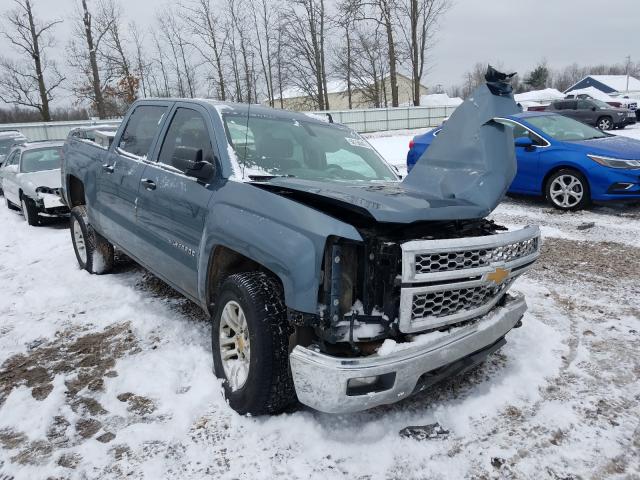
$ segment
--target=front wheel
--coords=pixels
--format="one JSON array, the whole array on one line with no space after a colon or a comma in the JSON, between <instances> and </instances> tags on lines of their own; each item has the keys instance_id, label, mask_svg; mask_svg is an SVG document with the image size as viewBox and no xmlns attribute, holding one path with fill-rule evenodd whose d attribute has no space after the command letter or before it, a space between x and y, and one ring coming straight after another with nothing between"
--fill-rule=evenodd
<instances>
[{"instance_id":1,"label":"front wheel","mask_svg":"<svg viewBox=\"0 0 640 480\"><path fill-rule=\"evenodd\" d=\"M289 337L291 330L287 322L281 287L272 277L260 272L249 272L232 275L224 281L216 302L216 312L213 320L212 337L213 357L215 374L224 381L224 393L231 407L240 414L258 415L279 413L296 400L289 362Z\"/></svg>"},{"instance_id":2,"label":"front wheel","mask_svg":"<svg viewBox=\"0 0 640 480\"><path fill-rule=\"evenodd\" d=\"M94 230L88 221L87 210L85 206L76 206L71 210L70 223L71 238L77 260L80 267L90 273L97 274L107 273L112 269L114 261L114 246Z\"/></svg>"},{"instance_id":3,"label":"front wheel","mask_svg":"<svg viewBox=\"0 0 640 480\"><path fill-rule=\"evenodd\" d=\"M25 196L22 196L21 201L21 205L22 213L27 223L31 226L35 226L39 225L38 209L34 201L29 198Z\"/></svg>"},{"instance_id":4,"label":"front wheel","mask_svg":"<svg viewBox=\"0 0 640 480\"><path fill-rule=\"evenodd\" d=\"M591 201L588 181L584 175L576 170L570 169L562 169L550 176L547 181L545 189L547 201L556 208L562 210L578 210L587 207Z\"/></svg>"},{"instance_id":5,"label":"front wheel","mask_svg":"<svg viewBox=\"0 0 640 480\"><path fill-rule=\"evenodd\" d=\"M612 130L614 125L612 119L609 117L602 117L598 119L597 123L597 127L601 130Z\"/></svg>"},{"instance_id":6,"label":"front wheel","mask_svg":"<svg viewBox=\"0 0 640 480\"><path fill-rule=\"evenodd\" d=\"M7 197L5 195L5 202L6 206L9 210L18 211L21 209L17 207L13 204L13 203L9 201Z\"/></svg>"}]
</instances>

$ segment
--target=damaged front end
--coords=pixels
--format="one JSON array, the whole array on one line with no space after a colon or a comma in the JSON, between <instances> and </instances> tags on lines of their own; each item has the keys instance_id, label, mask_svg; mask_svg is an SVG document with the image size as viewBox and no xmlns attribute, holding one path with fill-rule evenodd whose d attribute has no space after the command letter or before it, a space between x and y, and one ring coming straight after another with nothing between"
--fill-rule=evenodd
<instances>
[{"instance_id":1,"label":"damaged front end","mask_svg":"<svg viewBox=\"0 0 640 480\"><path fill-rule=\"evenodd\" d=\"M325 412L351 412L397 401L446 377L473 367L504 344L506 333L519 324L527 306L522 296L507 293L513 282L531 267L540 254L540 232L536 226L511 232L483 218L496 207L516 172L512 131L492 119L512 113L515 106L505 77L494 71L488 74L488 83L480 88L456 111L437 138L440 148L431 147L404 181L395 200L399 205L417 191L428 192L443 201L455 200L461 214L450 219L441 216L445 208L405 223L388 221L394 214L392 209L373 208L367 203L366 220L354 223L364 241L360 242L333 237L327 239L319 288L317 315L289 311L290 321L307 334L306 341L298 341L290 356L291 367L298 397L301 402ZM333 191L332 198L344 199Z\"/></svg>"},{"instance_id":2,"label":"damaged front end","mask_svg":"<svg viewBox=\"0 0 640 480\"><path fill-rule=\"evenodd\" d=\"M308 345L296 345L291 354L292 371L299 400L319 410L333 413L359 410L397 401L446 377L474 366L504 344L504 335L518 324L526 309L524 298L506 293L514 281L531 267L539 255L540 235L537 226L503 233L492 222L481 221L458 227L467 235L450 238L426 236L414 240L402 241L387 236L367 236L364 245L332 238L326 248L321 295L324 301L318 315L297 318L314 330L316 340Z\"/></svg>"}]
</instances>

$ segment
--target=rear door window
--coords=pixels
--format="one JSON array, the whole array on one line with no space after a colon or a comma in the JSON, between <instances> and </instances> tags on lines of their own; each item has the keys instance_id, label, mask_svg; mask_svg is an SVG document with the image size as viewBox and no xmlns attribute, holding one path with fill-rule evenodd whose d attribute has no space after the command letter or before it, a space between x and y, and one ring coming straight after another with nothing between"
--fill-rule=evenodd
<instances>
[{"instance_id":1,"label":"rear door window","mask_svg":"<svg viewBox=\"0 0 640 480\"><path fill-rule=\"evenodd\" d=\"M147 157L153 140L160 126L163 117L167 110L167 106L143 105L136 108L132 113L128 120L127 124L118 144L118 149L131 154L143 158Z\"/></svg>"}]
</instances>

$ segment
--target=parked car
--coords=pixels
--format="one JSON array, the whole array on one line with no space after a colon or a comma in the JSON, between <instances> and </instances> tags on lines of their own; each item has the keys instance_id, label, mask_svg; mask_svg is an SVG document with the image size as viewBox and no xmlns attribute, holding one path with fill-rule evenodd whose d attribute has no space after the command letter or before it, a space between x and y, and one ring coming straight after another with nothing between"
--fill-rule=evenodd
<instances>
[{"instance_id":1,"label":"parked car","mask_svg":"<svg viewBox=\"0 0 640 480\"><path fill-rule=\"evenodd\" d=\"M69 213L68 209L62 202L59 192L61 183L60 170L63 142L58 141L39 142L25 143L14 148L9 154L4 164L0 169L0 175L4 192L6 204L9 209L22 210L25 219L29 225L38 225L40 221L39 215L61 215Z\"/></svg>"},{"instance_id":2,"label":"parked car","mask_svg":"<svg viewBox=\"0 0 640 480\"><path fill-rule=\"evenodd\" d=\"M632 112L625 108L619 108L613 107L604 102L594 99L566 99L552 102L545 110L566 116L603 130L622 129L628 125L637 123L635 112Z\"/></svg>"},{"instance_id":3,"label":"parked car","mask_svg":"<svg viewBox=\"0 0 640 480\"><path fill-rule=\"evenodd\" d=\"M262 414L283 411L294 399L324 412L351 412L398 401L443 379L474 366L503 345L505 334L518 325L526 309L524 298L505 293L517 277L529 269L539 254L539 232L536 226L508 232L483 218L502 194L501 186L481 184L478 202L430 191L409 174L403 181L363 138L349 128L297 113L257 106L188 99L139 100L133 104L109 147L69 137L65 145L62 173L65 201L71 208L71 239L79 266L91 273L107 273L113 265L115 246L202 307L213 317L212 340L213 365L231 407L241 413ZM516 169L512 151L504 146L504 131L478 139L491 147L490 163L503 159L505 173ZM474 95L485 99L482 114L490 115L494 104L517 107L485 87ZM447 122L455 130L460 118ZM482 175L460 178L474 182Z\"/></svg>"},{"instance_id":4,"label":"parked car","mask_svg":"<svg viewBox=\"0 0 640 480\"><path fill-rule=\"evenodd\" d=\"M510 194L543 195L552 206L564 210L574 210L586 207L591 201L640 200L640 141L606 133L564 116L548 112L524 112L505 118L503 122L514 127L515 146L518 166L516 175L509 189ZM442 129L437 128L412 139L407 157L407 166L410 170Z\"/></svg>"},{"instance_id":5,"label":"parked car","mask_svg":"<svg viewBox=\"0 0 640 480\"><path fill-rule=\"evenodd\" d=\"M16 145L27 141L26 137L17 130L5 130L0 132L0 169L5 161L7 155L12 148ZM0 180L0 194L4 194L1 185L1 178Z\"/></svg>"}]
</instances>

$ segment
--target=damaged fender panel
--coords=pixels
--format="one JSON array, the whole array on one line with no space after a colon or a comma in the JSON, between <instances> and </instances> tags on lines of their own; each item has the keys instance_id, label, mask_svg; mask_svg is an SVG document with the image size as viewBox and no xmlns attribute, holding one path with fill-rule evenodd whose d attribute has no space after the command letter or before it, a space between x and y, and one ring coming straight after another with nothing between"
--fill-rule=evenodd
<instances>
[{"instance_id":1,"label":"damaged fender panel","mask_svg":"<svg viewBox=\"0 0 640 480\"><path fill-rule=\"evenodd\" d=\"M359 242L363 239L354 227L319 211L311 210L306 206L272 194L247 183L227 181L218 190L209 207L212 213L208 216L200 250L198 274L199 295L202 304L206 306L208 265L211 255L217 246L226 247L260 264L278 276L282 283L287 307L299 311L312 314L317 313L319 281L325 245L328 237L334 236Z\"/></svg>"},{"instance_id":2,"label":"damaged fender panel","mask_svg":"<svg viewBox=\"0 0 640 480\"><path fill-rule=\"evenodd\" d=\"M425 152L402 183L407 190L425 191L444 200L468 201L466 218L482 218L494 209L503 197L516 174L516 162L512 129L496 122L494 118L507 116L519 112L508 81L510 76L502 74L489 67L486 77L488 83L478 87L468 99L455 110L429 148Z\"/></svg>"}]
</instances>

